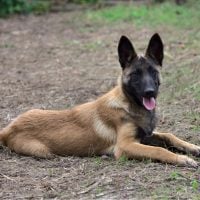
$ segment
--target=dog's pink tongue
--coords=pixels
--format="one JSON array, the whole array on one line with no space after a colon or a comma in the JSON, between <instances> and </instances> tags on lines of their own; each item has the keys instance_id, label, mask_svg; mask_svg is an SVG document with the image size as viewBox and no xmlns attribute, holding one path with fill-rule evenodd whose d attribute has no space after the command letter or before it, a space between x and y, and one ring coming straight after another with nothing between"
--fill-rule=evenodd
<instances>
[{"instance_id":1,"label":"dog's pink tongue","mask_svg":"<svg viewBox=\"0 0 200 200\"><path fill-rule=\"evenodd\" d=\"M148 110L153 110L155 108L156 104L155 98L154 97L148 98L143 97L143 103L144 107Z\"/></svg>"}]
</instances>

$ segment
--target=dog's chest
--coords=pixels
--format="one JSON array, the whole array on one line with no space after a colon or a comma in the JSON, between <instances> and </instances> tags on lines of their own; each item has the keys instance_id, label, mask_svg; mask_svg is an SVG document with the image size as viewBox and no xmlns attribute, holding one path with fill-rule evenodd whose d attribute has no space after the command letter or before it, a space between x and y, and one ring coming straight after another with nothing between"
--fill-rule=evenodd
<instances>
[{"instance_id":1,"label":"dog's chest","mask_svg":"<svg viewBox=\"0 0 200 200\"><path fill-rule=\"evenodd\" d=\"M99 137L103 139L109 143L115 143L116 139L116 134L115 130L111 127L110 127L105 123L101 120L97 118L94 120L93 127L95 132Z\"/></svg>"},{"instance_id":2,"label":"dog's chest","mask_svg":"<svg viewBox=\"0 0 200 200\"><path fill-rule=\"evenodd\" d=\"M131 113L131 117L133 120L133 121L138 128L140 134L141 136L141 133L146 136L151 135L156 126L157 119L155 111L144 111L142 112L137 112Z\"/></svg>"}]
</instances>

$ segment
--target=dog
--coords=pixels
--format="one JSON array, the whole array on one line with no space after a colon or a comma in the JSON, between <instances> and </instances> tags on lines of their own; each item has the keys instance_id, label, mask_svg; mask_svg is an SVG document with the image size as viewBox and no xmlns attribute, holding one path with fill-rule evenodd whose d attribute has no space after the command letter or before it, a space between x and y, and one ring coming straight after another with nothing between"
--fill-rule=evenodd
<instances>
[{"instance_id":1,"label":"dog","mask_svg":"<svg viewBox=\"0 0 200 200\"><path fill-rule=\"evenodd\" d=\"M197 167L198 163L188 156L174 153L162 147L150 145L152 141L157 140L169 147L173 147L186 153L190 153L196 156L200 156L200 147L182 140L170 133L160 133L154 131L156 124L156 99L158 94L160 82L160 73L164 56L164 45L158 33L155 33L150 39L144 56L138 56L130 40L125 36L121 36L118 46L118 54L119 60L122 70L122 74L117 85L112 90L98 98L97 100L83 104L67 110L58 111L34 109L26 112L18 117L0 132L0 141L11 149L17 153L25 155L43 158L48 158L53 155L72 156L90 156L106 154L112 154L117 160L123 155L130 159L142 159L147 158L165 163L186 166Z\"/></svg>"}]
</instances>

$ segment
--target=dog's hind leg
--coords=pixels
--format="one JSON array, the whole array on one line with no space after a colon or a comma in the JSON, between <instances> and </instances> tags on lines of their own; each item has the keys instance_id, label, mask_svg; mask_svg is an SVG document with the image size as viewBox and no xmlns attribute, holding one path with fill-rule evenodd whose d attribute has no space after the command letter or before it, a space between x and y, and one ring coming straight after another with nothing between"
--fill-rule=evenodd
<instances>
[{"instance_id":1,"label":"dog's hind leg","mask_svg":"<svg viewBox=\"0 0 200 200\"><path fill-rule=\"evenodd\" d=\"M159 139L166 142L167 146L169 146L177 149L184 152L193 154L195 156L200 156L200 147L196 145L189 143L180 139L174 135L170 133L163 133L155 132L154 131L153 136L155 136Z\"/></svg>"},{"instance_id":2,"label":"dog's hind leg","mask_svg":"<svg viewBox=\"0 0 200 200\"><path fill-rule=\"evenodd\" d=\"M42 143L38 140L34 139L28 139L16 138L12 144L13 145L9 145L8 143L8 147L15 151L17 153L25 155L37 157L42 158L48 158L52 157L52 155L49 149L46 145Z\"/></svg>"}]
</instances>

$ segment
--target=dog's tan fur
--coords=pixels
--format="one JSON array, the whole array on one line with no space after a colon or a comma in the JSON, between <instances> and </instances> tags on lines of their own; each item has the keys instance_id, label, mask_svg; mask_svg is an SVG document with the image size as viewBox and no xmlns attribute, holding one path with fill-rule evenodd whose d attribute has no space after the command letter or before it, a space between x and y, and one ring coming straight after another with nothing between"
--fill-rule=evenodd
<instances>
[{"instance_id":1,"label":"dog's tan fur","mask_svg":"<svg viewBox=\"0 0 200 200\"><path fill-rule=\"evenodd\" d=\"M133 101L124 93L123 84L130 81L130 74L133 68L129 67L125 67L117 86L110 91L95 101L80 105L68 110L59 111L41 110L31 110L19 116L5 128L0 133L0 141L16 152L22 154L46 158L54 154L61 155L67 155L86 156L108 154L114 154L115 158L119 159L123 154L129 158L149 158L163 162L183 165L187 165L196 167L197 163L192 159L186 156L173 153L164 148L145 145L138 136L138 127L146 131L152 133L155 118L154 111L150 112L137 104ZM154 132L153 136L158 139L163 141L180 150L198 155L200 155L200 147L189 143L179 139L173 135L168 133L158 133ZM160 66L155 65L155 67L159 74ZM125 43L129 48L127 38ZM149 57L143 57L144 61ZM125 48L125 55L128 53ZM139 67L142 69L145 65Z\"/></svg>"},{"instance_id":2,"label":"dog's tan fur","mask_svg":"<svg viewBox=\"0 0 200 200\"><path fill-rule=\"evenodd\" d=\"M74 107L70 110L59 111L41 110L31 110L21 115L17 118L0 133L0 140L11 149L18 153L28 155L47 158L53 154L62 155L71 155L84 156L99 155L112 152L117 159L124 155L130 158L149 158L168 163L186 165L191 165L196 166L196 162L189 157L173 153L163 148L144 145L136 138L136 126L145 126L145 115L139 111L136 105L131 105L123 94L120 84L112 90L95 101ZM154 133L163 139L171 141L173 145L179 149L188 151L189 152L199 151L199 147L176 138L174 135L165 133Z\"/></svg>"}]
</instances>

